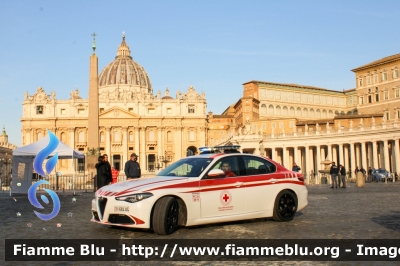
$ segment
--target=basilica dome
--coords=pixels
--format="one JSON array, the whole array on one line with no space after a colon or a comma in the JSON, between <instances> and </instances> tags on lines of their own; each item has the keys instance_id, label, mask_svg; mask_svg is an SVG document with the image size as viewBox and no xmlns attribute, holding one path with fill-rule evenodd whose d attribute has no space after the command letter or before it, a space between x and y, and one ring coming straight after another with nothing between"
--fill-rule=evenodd
<instances>
[{"instance_id":1,"label":"basilica dome","mask_svg":"<svg viewBox=\"0 0 400 266\"><path fill-rule=\"evenodd\" d=\"M144 68L132 59L130 55L130 50L128 46L125 41L125 36L123 36L122 42L119 46L115 60L108 64L101 72L99 76L99 87L100 91L110 87L115 88L124 88L133 91L141 92L146 93L152 93L152 88L149 77Z\"/></svg>"}]
</instances>

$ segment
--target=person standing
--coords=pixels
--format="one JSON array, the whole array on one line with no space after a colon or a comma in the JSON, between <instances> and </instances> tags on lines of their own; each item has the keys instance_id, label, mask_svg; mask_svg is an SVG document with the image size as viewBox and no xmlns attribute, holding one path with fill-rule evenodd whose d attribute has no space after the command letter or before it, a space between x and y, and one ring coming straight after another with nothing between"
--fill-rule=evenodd
<instances>
[{"instance_id":1,"label":"person standing","mask_svg":"<svg viewBox=\"0 0 400 266\"><path fill-rule=\"evenodd\" d=\"M111 171L112 173L112 179L111 183L113 184L118 182L119 171L113 166Z\"/></svg>"},{"instance_id":2,"label":"person standing","mask_svg":"<svg viewBox=\"0 0 400 266\"><path fill-rule=\"evenodd\" d=\"M104 161L104 157L103 156L99 156L98 158L98 162L95 166L96 170L96 177L97 185L97 189L99 189L104 186L109 184L108 180L108 176L107 163Z\"/></svg>"},{"instance_id":3,"label":"person standing","mask_svg":"<svg viewBox=\"0 0 400 266\"><path fill-rule=\"evenodd\" d=\"M336 166L335 162L332 162L332 166L330 168L330 172L331 176L332 184L331 188L333 189L335 188L337 189L338 188L337 177L338 179L339 170L338 166Z\"/></svg>"},{"instance_id":4,"label":"person standing","mask_svg":"<svg viewBox=\"0 0 400 266\"><path fill-rule=\"evenodd\" d=\"M137 161L138 155L137 157L136 153L132 153L130 159L125 164L124 171L127 179L133 179L140 178L141 176L141 171L139 163Z\"/></svg>"},{"instance_id":5,"label":"person standing","mask_svg":"<svg viewBox=\"0 0 400 266\"><path fill-rule=\"evenodd\" d=\"M342 184L341 188L346 188L346 170L344 166L343 165L339 165L339 171L340 175L339 179L341 179ZM340 184L339 185L340 187Z\"/></svg>"},{"instance_id":6,"label":"person standing","mask_svg":"<svg viewBox=\"0 0 400 266\"><path fill-rule=\"evenodd\" d=\"M302 169L294 162L293 162L292 171L297 172L298 172Z\"/></svg>"},{"instance_id":7,"label":"person standing","mask_svg":"<svg viewBox=\"0 0 400 266\"><path fill-rule=\"evenodd\" d=\"M112 177L111 166L108 160L108 156L107 154L103 154L104 160L106 162L107 166L108 178L109 182L107 183L111 183L112 181Z\"/></svg>"}]
</instances>

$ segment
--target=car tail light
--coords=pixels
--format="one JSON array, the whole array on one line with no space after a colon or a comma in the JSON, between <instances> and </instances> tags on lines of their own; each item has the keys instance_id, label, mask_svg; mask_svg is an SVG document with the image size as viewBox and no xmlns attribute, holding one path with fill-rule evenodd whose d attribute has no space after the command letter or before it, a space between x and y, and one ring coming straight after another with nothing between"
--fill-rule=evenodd
<instances>
[{"instance_id":1,"label":"car tail light","mask_svg":"<svg viewBox=\"0 0 400 266\"><path fill-rule=\"evenodd\" d=\"M297 176L297 177L299 180L300 181L304 182L304 177L300 175L301 176Z\"/></svg>"}]
</instances>

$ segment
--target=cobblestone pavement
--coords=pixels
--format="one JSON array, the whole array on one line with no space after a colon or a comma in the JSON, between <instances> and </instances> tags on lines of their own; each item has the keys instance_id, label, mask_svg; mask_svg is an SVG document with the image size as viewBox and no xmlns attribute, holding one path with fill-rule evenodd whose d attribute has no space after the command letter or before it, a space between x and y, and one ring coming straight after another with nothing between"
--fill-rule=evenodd
<instances>
[{"instance_id":1,"label":"cobblestone pavement","mask_svg":"<svg viewBox=\"0 0 400 266\"><path fill-rule=\"evenodd\" d=\"M293 221L285 223L276 222L270 219L258 219L246 221L182 228L170 236L159 236L148 230L124 229L114 228L91 223L91 202L94 192L77 192L75 197L72 193L60 193L61 209L57 217L49 221L41 221L33 212L34 207L30 203L26 195L11 196L6 192L0 192L1 226L0 233L2 239L74 239L80 238L88 239L225 239L400 239L400 182L386 184L382 183L367 183L365 187L359 189L353 183L345 189L330 189L328 185L309 186L309 205L297 214ZM348 265L350 262L265 262L269 265ZM197 262L198 265L248 265L263 264L259 262ZM111 262L58 262L49 265L107 265ZM359 262L354 265L396 265L390 262ZM136 265L166 265L172 262L135 262ZM4 263L4 240L0 244L0 264ZM192 262L173 262L177 265L192 265ZM130 265L133 263L119 262L114 262L113 265ZM8 265L19 265L24 264L15 262ZM30 263L30 265L45 265L41 263ZM57 227L57 223L61 223L62 227ZM21 215L17 216L18 211ZM31 227L26 226L30 223Z\"/></svg>"}]
</instances>

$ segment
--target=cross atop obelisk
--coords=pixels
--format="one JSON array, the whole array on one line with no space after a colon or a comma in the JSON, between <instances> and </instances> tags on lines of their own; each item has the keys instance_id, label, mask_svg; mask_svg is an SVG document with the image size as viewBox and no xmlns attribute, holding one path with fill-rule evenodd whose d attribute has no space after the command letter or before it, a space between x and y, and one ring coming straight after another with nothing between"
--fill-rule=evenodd
<instances>
[{"instance_id":1,"label":"cross atop obelisk","mask_svg":"<svg viewBox=\"0 0 400 266\"><path fill-rule=\"evenodd\" d=\"M93 53L95 53L96 46L96 42L95 37L98 36L94 33L90 36L93 36L93 44L92 45Z\"/></svg>"}]
</instances>

